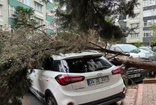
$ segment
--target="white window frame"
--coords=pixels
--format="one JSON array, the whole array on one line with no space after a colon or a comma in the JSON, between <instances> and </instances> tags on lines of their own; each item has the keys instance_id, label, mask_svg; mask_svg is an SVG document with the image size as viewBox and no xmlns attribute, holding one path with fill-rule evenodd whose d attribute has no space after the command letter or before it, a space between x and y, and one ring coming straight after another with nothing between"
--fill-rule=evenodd
<instances>
[{"instance_id":1,"label":"white window frame","mask_svg":"<svg viewBox=\"0 0 156 105\"><path fill-rule=\"evenodd\" d=\"M51 29L52 31L53 27L53 23L50 21L46 21L46 27L47 29Z\"/></svg>"},{"instance_id":2,"label":"white window frame","mask_svg":"<svg viewBox=\"0 0 156 105\"><path fill-rule=\"evenodd\" d=\"M39 3L35 2L35 10L42 12L42 5Z\"/></svg>"},{"instance_id":3,"label":"white window frame","mask_svg":"<svg viewBox=\"0 0 156 105\"><path fill-rule=\"evenodd\" d=\"M36 22L38 23L37 26L43 25L43 19L37 18L35 18Z\"/></svg>"},{"instance_id":4,"label":"white window frame","mask_svg":"<svg viewBox=\"0 0 156 105\"><path fill-rule=\"evenodd\" d=\"M132 33L131 36L131 38L138 38L139 34L137 33Z\"/></svg>"},{"instance_id":5,"label":"white window frame","mask_svg":"<svg viewBox=\"0 0 156 105\"><path fill-rule=\"evenodd\" d=\"M142 37L151 37L152 33L152 31L144 31L144 36Z\"/></svg>"},{"instance_id":6,"label":"white window frame","mask_svg":"<svg viewBox=\"0 0 156 105\"><path fill-rule=\"evenodd\" d=\"M16 1L22 2L22 0L18 0Z\"/></svg>"},{"instance_id":7,"label":"white window frame","mask_svg":"<svg viewBox=\"0 0 156 105\"><path fill-rule=\"evenodd\" d=\"M133 23L132 25L131 23L131 28L139 28L139 23Z\"/></svg>"},{"instance_id":8,"label":"white window frame","mask_svg":"<svg viewBox=\"0 0 156 105\"><path fill-rule=\"evenodd\" d=\"M31 6L31 0L23 0L23 3L26 5Z\"/></svg>"},{"instance_id":9,"label":"white window frame","mask_svg":"<svg viewBox=\"0 0 156 105\"><path fill-rule=\"evenodd\" d=\"M13 18L13 16L12 16L15 12L15 7L11 6L10 4L9 7L9 17Z\"/></svg>"}]
</instances>

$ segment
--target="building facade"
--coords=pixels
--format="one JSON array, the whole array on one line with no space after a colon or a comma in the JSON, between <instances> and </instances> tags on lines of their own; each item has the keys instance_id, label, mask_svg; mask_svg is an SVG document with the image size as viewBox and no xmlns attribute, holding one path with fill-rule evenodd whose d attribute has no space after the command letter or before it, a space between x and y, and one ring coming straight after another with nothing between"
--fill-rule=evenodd
<instances>
[{"instance_id":1,"label":"building facade","mask_svg":"<svg viewBox=\"0 0 156 105\"><path fill-rule=\"evenodd\" d=\"M138 0L138 2L136 6L134 8L135 17L133 18L128 17L128 16L119 20L119 24L124 26L127 27L131 28L135 28L133 32L130 34L123 40L122 39L122 43L131 43L133 44L137 42L141 42L143 44L148 45L152 42L152 38L149 36L152 34L151 27L150 29L151 25L151 24L156 23L156 0Z\"/></svg>"},{"instance_id":2,"label":"building facade","mask_svg":"<svg viewBox=\"0 0 156 105\"><path fill-rule=\"evenodd\" d=\"M42 25L45 24L44 30L48 33L53 33L53 15L51 11L53 10L53 1L51 0L49 0L47 3L46 0L0 0L0 26L1 28L11 30L13 25L14 25L13 20L13 16L11 15L13 15L15 11L15 7L20 6L24 7L25 8L31 8L35 10L34 15L35 15L34 17L35 19L38 23L38 25Z\"/></svg>"}]
</instances>

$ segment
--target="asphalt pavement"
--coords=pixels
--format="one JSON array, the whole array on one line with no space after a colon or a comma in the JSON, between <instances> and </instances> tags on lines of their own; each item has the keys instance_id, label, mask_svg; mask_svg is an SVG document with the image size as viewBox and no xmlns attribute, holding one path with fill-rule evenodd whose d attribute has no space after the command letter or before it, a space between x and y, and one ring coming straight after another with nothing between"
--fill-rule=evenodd
<instances>
[{"instance_id":1,"label":"asphalt pavement","mask_svg":"<svg viewBox=\"0 0 156 105\"><path fill-rule=\"evenodd\" d=\"M37 98L33 93L29 92L23 97L22 104L23 105L45 105L42 101ZM120 105L122 103L120 102L116 103L118 104L110 104L113 105Z\"/></svg>"},{"instance_id":2,"label":"asphalt pavement","mask_svg":"<svg viewBox=\"0 0 156 105\"><path fill-rule=\"evenodd\" d=\"M22 104L23 105L45 105L42 101L38 99L35 95L30 92L29 92L23 97Z\"/></svg>"}]
</instances>

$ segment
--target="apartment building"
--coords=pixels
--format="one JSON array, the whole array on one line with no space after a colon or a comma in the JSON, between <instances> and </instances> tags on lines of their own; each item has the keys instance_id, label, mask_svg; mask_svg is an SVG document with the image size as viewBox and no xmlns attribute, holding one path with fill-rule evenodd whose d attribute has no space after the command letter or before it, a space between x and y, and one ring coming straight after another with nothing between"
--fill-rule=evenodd
<instances>
[{"instance_id":1,"label":"apartment building","mask_svg":"<svg viewBox=\"0 0 156 105\"><path fill-rule=\"evenodd\" d=\"M122 18L119 20L119 24L123 26L131 28L135 28L133 32L126 37L126 38L122 40L122 43L131 43L133 44L137 42L141 42L142 44L149 45L152 41L151 37L149 36L153 33L152 32L150 28L151 27L151 23L156 23L156 0L138 0L138 4L134 7L134 12L136 16L133 18L128 17L128 16L124 18Z\"/></svg>"},{"instance_id":2,"label":"apartment building","mask_svg":"<svg viewBox=\"0 0 156 105\"><path fill-rule=\"evenodd\" d=\"M143 42L145 43L149 43L153 40L150 38L150 36L153 32L150 30L151 24L156 23L156 0L144 0L143 3L144 1L143 10L143 24L144 22L143 31Z\"/></svg>"},{"instance_id":3,"label":"apartment building","mask_svg":"<svg viewBox=\"0 0 156 105\"><path fill-rule=\"evenodd\" d=\"M11 15L13 15L15 11L15 7L20 6L24 7L25 8L33 8L35 11L35 17L34 17L38 23L38 25L46 24L45 25L44 30L48 33L53 33L53 15L51 11L52 11L53 7L53 2L52 0L48 0L48 3L47 1L46 3L47 0L0 0L0 26L1 28L11 30L13 25L14 25L13 20L13 16Z\"/></svg>"}]
</instances>

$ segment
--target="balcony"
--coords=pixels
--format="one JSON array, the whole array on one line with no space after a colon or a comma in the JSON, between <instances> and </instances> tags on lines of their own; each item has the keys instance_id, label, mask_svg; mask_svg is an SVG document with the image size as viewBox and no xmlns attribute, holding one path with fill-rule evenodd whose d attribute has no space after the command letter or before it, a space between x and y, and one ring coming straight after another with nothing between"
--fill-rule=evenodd
<instances>
[{"instance_id":1,"label":"balcony","mask_svg":"<svg viewBox=\"0 0 156 105\"><path fill-rule=\"evenodd\" d=\"M141 42L141 39L140 41L139 37L135 38L127 38L127 43L132 43Z\"/></svg>"},{"instance_id":2,"label":"balcony","mask_svg":"<svg viewBox=\"0 0 156 105\"><path fill-rule=\"evenodd\" d=\"M140 13L140 7L139 9L135 9L134 12L136 14Z\"/></svg>"},{"instance_id":3,"label":"balcony","mask_svg":"<svg viewBox=\"0 0 156 105\"><path fill-rule=\"evenodd\" d=\"M138 19L131 19L129 23L131 24L138 23L141 21Z\"/></svg>"},{"instance_id":4,"label":"balcony","mask_svg":"<svg viewBox=\"0 0 156 105\"><path fill-rule=\"evenodd\" d=\"M152 42L154 40L150 37L143 37L143 42Z\"/></svg>"}]
</instances>

